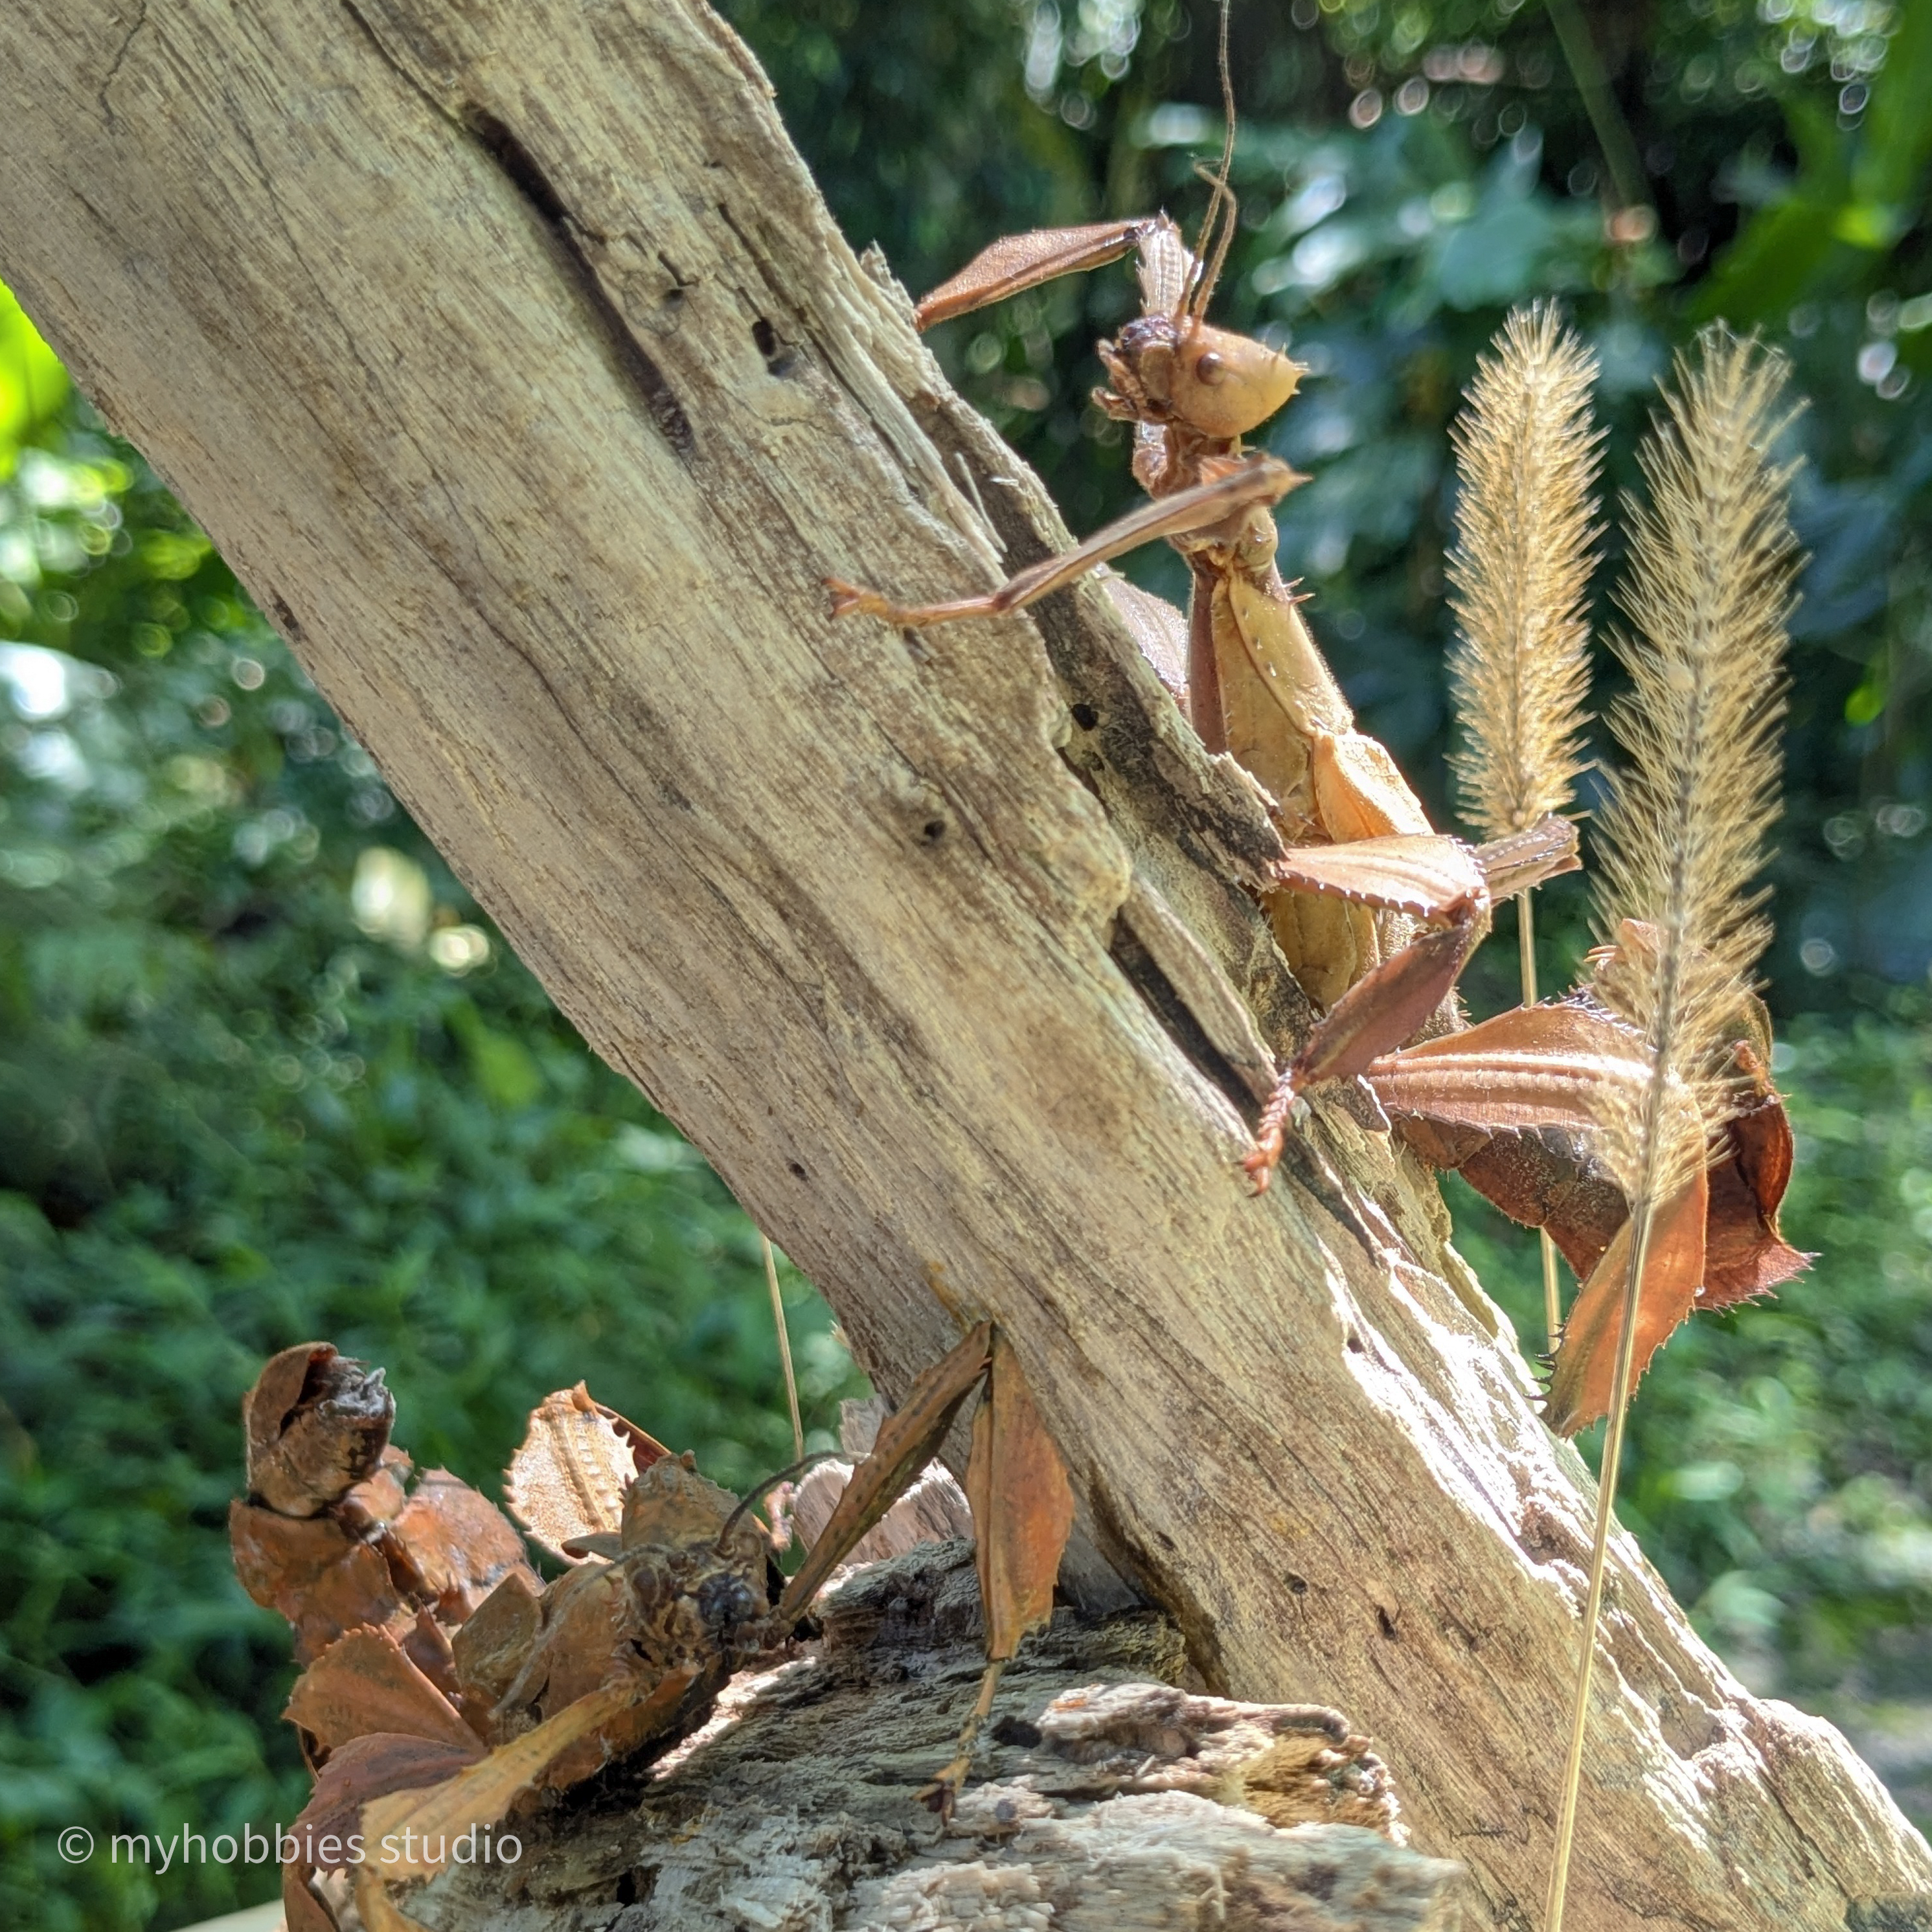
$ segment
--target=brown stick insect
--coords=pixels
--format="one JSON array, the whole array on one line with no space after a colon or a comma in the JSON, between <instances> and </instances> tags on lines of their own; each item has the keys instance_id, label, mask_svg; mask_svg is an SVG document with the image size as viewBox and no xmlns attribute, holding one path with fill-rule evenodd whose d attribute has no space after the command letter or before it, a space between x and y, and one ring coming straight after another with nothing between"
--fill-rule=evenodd
<instances>
[{"instance_id":1,"label":"brown stick insect","mask_svg":"<svg viewBox=\"0 0 1932 1932\"><path fill-rule=\"evenodd\" d=\"M742 1502L577 1388L548 1398L509 1471L506 1494L533 1535L573 1566L543 1588L520 1562L488 1594L446 1588L395 1609L386 1624L349 1612L298 1682L288 1708L317 1777L314 1798L291 1830L297 1850L284 1875L290 1932L332 1932L333 1911L310 1882L314 1873L347 1869L367 1932L405 1932L413 1924L386 1888L434 1875L465 1835L495 1828L526 1790L568 1789L619 1760L658 1754L702 1724L733 1672L791 1645L821 1587L935 1456L966 1401L979 1390L966 1481L986 1622L986 1669L953 1756L918 1796L944 1816L962 1789L999 1680L1026 1634L1047 1621L1074 1510L1070 1481L1005 1335L983 1321L920 1378L855 1472L801 1568L787 1582L771 1568L768 1532ZM351 1413L308 1364L337 1358L317 1344L276 1358L250 1398L266 1449L291 1441L320 1478L298 1500L289 1549L248 1540L258 1592L302 1626L318 1592L339 1608L342 1565L400 1498L385 1414ZM517 1545L514 1532L484 1499L467 1490L466 1542ZM256 1479L264 1456L251 1454L250 1517L286 1518ZM318 1564L309 1546L315 1526L344 1546L332 1565Z\"/></svg>"},{"instance_id":2,"label":"brown stick insect","mask_svg":"<svg viewBox=\"0 0 1932 1932\"><path fill-rule=\"evenodd\" d=\"M1193 579L1190 613L1171 614L1186 637L1184 709L1208 750L1234 757L1268 793L1284 846L1265 910L1289 965L1322 1016L1280 1076L1244 1167L1265 1188L1300 1093L1316 1082L1357 1075L1428 1024L1488 926L1494 901L1576 866L1574 829L1556 818L1482 852L1436 831L1385 748L1361 730L1278 569L1272 505L1304 478L1271 455L1244 452L1243 441L1290 400L1306 370L1281 352L1208 322L1205 313L1235 230L1235 199L1226 184L1234 127L1223 25L1222 74L1229 133L1200 234L1192 250L1166 214L1024 235L998 241L917 305L915 319L925 328L1066 274L1137 254L1143 310L1097 350L1109 379L1094 400L1110 417L1134 426L1133 472L1153 500L1066 553L1048 559L990 592L939 604L909 604L833 579L834 610L914 628L1012 612L1144 542L1164 537L1187 560Z\"/></svg>"}]
</instances>

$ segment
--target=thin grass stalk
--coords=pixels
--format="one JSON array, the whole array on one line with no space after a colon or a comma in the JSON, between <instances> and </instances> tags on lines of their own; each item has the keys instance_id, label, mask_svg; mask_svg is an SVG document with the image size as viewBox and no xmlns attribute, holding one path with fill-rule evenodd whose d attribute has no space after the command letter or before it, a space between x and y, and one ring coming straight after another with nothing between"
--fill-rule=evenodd
<instances>
[{"instance_id":1,"label":"thin grass stalk","mask_svg":"<svg viewBox=\"0 0 1932 1932\"><path fill-rule=\"evenodd\" d=\"M806 1455L801 1408L772 1243L760 1232L764 1260L771 1300L786 1390L794 1442L794 1460L801 1462Z\"/></svg>"},{"instance_id":2,"label":"thin grass stalk","mask_svg":"<svg viewBox=\"0 0 1932 1932\"><path fill-rule=\"evenodd\" d=\"M1545 1932L1562 1932L1572 1847L1580 1798L1581 1767L1586 1741L1607 1556L1632 1382L1640 1289L1648 1258L1656 1202L1654 1187L1640 1201L1634 1216L1630 1265L1623 1292L1610 1412L1601 1456L1581 1652L1574 1695L1555 1850L1546 1906ZM1654 1150L1660 1143L1666 1069L1660 1059L1653 1070L1646 1108L1648 1144Z\"/></svg>"},{"instance_id":3,"label":"thin grass stalk","mask_svg":"<svg viewBox=\"0 0 1932 1932\"><path fill-rule=\"evenodd\" d=\"M1560 1340L1562 1313L1557 1249L1547 1228L1538 1229L1548 1346L1552 1354ZM1533 911L1533 892L1526 890L1517 897L1522 1002L1526 1007L1536 1004L1539 997Z\"/></svg>"}]
</instances>

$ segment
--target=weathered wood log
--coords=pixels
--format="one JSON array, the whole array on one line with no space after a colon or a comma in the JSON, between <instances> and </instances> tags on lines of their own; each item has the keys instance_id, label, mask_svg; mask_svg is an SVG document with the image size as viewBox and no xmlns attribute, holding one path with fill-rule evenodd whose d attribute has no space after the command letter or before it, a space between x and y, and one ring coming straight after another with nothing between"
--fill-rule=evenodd
<instances>
[{"instance_id":1,"label":"weathered wood log","mask_svg":"<svg viewBox=\"0 0 1932 1932\"><path fill-rule=\"evenodd\" d=\"M1158 1612L1134 1611L1094 1624L1064 1610L1013 1665L998 1700L981 1769L947 1826L909 1798L950 1750L981 1670L983 1638L969 1545L957 1542L926 1546L860 1571L830 1601L821 1655L735 1682L707 1730L665 1763L516 1818L517 1856L454 1867L400 1901L430 1932L607 1924L615 1932L975 1932L1051 1925L1069 1932L1133 1932L1196 1924L1256 1932L1431 1932L1460 1924L1466 1882L1458 1865L1407 1850L1388 1772L1339 1714L1318 1706L1243 1705L1186 1692L1168 1682L1186 1670L1179 1630Z\"/></svg>"},{"instance_id":2,"label":"weathered wood log","mask_svg":"<svg viewBox=\"0 0 1932 1932\"><path fill-rule=\"evenodd\" d=\"M1021 618L912 636L828 619L820 580L834 573L926 598L977 588L1064 538L1036 484L944 383L884 273L854 260L784 137L754 64L699 0L51 0L0 15L0 268L105 412L169 477L483 904L596 1048L656 1099L832 1301L863 1364L891 1395L976 1315L1005 1325L1073 1472L1087 1532L1076 1592L1099 1603L1124 1578L1173 1613L1214 1691L1334 1704L1376 1736L1423 1850L1463 1861L1497 1923L1534 1923L1546 1871L1588 1521L1582 1466L1539 1424L1520 1359L1450 1249L1432 1184L1342 1100L1319 1112L1265 1201L1238 1175L1261 1039L1280 1050L1306 1012L1242 890L1273 838L1241 776L1204 756L1096 585ZM1570 1912L1578 1928L1925 1924L1932 1854L1830 1727L1744 1694L1624 1538L1617 1543Z\"/></svg>"}]
</instances>

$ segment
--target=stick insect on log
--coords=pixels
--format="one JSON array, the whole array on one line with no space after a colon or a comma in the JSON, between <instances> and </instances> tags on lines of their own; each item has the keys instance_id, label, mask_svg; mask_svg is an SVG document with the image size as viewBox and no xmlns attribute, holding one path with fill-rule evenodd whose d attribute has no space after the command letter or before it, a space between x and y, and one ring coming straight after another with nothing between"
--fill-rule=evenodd
<instances>
[{"instance_id":1,"label":"stick insect on log","mask_svg":"<svg viewBox=\"0 0 1932 1932\"><path fill-rule=\"evenodd\" d=\"M1204 314L1234 229L1226 152L1196 248L1166 215L1010 237L995 243L917 306L922 328L1069 273L1137 254L1143 311L1097 349L1110 382L1094 398L1108 416L1134 426L1133 474L1154 500L1068 552L1046 560L988 593L933 604L907 604L833 579L834 610L914 628L1015 611L1140 544L1164 537L1188 560L1192 578L1183 706L1208 749L1234 756L1270 794L1284 846L1265 908L1288 964L1322 1016L1280 1077L1244 1166L1265 1188L1301 1091L1318 1081L1356 1076L1429 1024L1486 930L1494 900L1576 866L1574 828L1553 818L1492 855L1437 832L1384 747L1361 730L1278 570L1272 505L1303 478L1272 456L1243 452L1242 441L1292 398L1306 370L1265 344L1208 324Z\"/></svg>"}]
</instances>

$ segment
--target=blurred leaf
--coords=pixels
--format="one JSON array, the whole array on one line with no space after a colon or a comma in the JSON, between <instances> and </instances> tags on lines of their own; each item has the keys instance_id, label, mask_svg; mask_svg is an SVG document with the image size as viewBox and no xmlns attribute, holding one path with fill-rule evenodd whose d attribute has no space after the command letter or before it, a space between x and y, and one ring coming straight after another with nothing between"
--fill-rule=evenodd
<instances>
[{"instance_id":1,"label":"blurred leaf","mask_svg":"<svg viewBox=\"0 0 1932 1932\"><path fill-rule=\"evenodd\" d=\"M0 483L14 472L20 445L38 425L50 418L64 401L69 386L64 368L34 328L10 290L0 284Z\"/></svg>"},{"instance_id":2,"label":"blurred leaf","mask_svg":"<svg viewBox=\"0 0 1932 1932\"><path fill-rule=\"evenodd\" d=\"M1874 80L1856 160L1850 169L1853 195L1858 201L1891 211L1891 222L1900 233L1906 222L1903 207L1921 190L1926 162L1932 154L1932 10L1921 0L1906 0L1899 10L1900 23L1887 48L1884 65Z\"/></svg>"}]
</instances>

